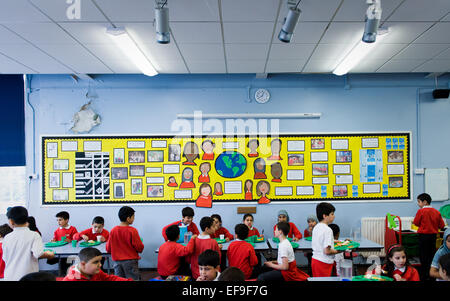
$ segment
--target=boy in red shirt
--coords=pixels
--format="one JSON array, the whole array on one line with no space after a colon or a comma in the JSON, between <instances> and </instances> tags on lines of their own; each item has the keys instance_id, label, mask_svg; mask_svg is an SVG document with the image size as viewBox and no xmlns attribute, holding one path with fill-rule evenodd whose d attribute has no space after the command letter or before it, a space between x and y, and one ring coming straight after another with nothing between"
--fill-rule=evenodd
<instances>
[{"instance_id":1,"label":"boy in red shirt","mask_svg":"<svg viewBox=\"0 0 450 301\"><path fill-rule=\"evenodd\" d=\"M234 238L232 234L224 227L223 228L222 223L221 216L217 214L210 215L212 216L210 217L213 218L215 227L216 227L215 233L212 236L211 234L211 238L220 238L220 235L224 235L224 239L228 242Z\"/></svg>"},{"instance_id":2,"label":"boy in red shirt","mask_svg":"<svg viewBox=\"0 0 450 301\"><path fill-rule=\"evenodd\" d=\"M166 229L166 235L169 240L159 247L157 269L159 275L164 279L171 275L182 275L186 274L181 264L184 259L183 257L187 256L193 253L195 244L195 239L198 235L193 235L187 245L187 246L177 243L180 236L180 231L178 225L172 225Z\"/></svg>"},{"instance_id":3,"label":"boy in red shirt","mask_svg":"<svg viewBox=\"0 0 450 301\"><path fill-rule=\"evenodd\" d=\"M114 262L114 270L116 275L126 278L131 278L135 280L140 280L140 275L138 265L138 261L140 258L139 253L143 252L144 246L136 228L129 226L134 223L135 215L135 211L131 207L123 206L119 211L118 215L121 223L113 228L110 233L109 238L106 244L106 251L111 254L112 259Z\"/></svg>"},{"instance_id":4,"label":"boy in red shirt","mask_svg":"<svg viewBox=\"0 0 450 301\"><path fill-rule=\"evenodd\" d=\"M74 235L74 240L78 240L76 241L82 240L87 241L91 240L105 242L108 240L109 236L109 230L108 232L105 228L104 230L104 218L100 216L95 216L92 222L92 227Z\"/></svg>"},{"instance_id":5,"label":"boy in red shirt","mask_svg":"<svg viewBox=\"0 0 450 301\"><path fill-rule=\"evenodd\" d=\"M444 228L445 224L439 211L430 206L432 200L430 195L426 193L422 193L417 198L418 205L420 208L417 212L413 222L418 228L417 232L419 235L419 256L421 265L420 268L420 276L421 280L430 280L429 271L434 254L436 251L436 237L439 230Z\"/></svg>"},{"instance_id":6,"label":"boy in red shirt","mask_svg":"<svg viewBox=\"0 0 450 301\"><path fill-rule=\"evenodd\" d=\"M220 257L221 250L221 246L214 239L210 237L215 231L214 222L211 217L203 217L200 222L200 226L202 230L202 234L198 236L196 240L195 239L194 253L188 257L187 261L191 263L191 270L193 279L197 279L200 275L199 270L198 260L198 256L204 251L208 249L211 249L218 252Z\"/></svg>"},{"instance_id":7,"label":"boy in red shirt","mask_svg":"<svg viewBox=\"0 0 450 301\"><path fill-rule=\"evenodd\" d=\"M102 254L98 249L89 247L81 250L78 255L80 262L76 265L71 266L67 274L63 279L63 281L132 281L129 279L123 278L115 275L111 275L104 272L101 269Z\"/></svg>"},{"instance_id":8,"label":"boy in red shirt","mask_svg":"<svg viewBox=\"0 0 450 301\"><path fill-rule=\"evenodd\" d=\"M244 224L237 224L235 227L235 232L237 237L236 240L231 243L230 244L227 251L227 254L229 266L238 268L245 274L245 279L256 278L256 275L251 275L255 273L253 273L253 267L258 264L258 259L256 255L255 251L252 245L244 240L248 237L249 228Z\"/></svg>"},{"instance_id":9,"label":"boy in red shirt","mask_svg":"<svg viewBox=\"0 0 450 301\"><path fill-rule=\"evenodd\" d=\"M169 240L168 239L166 235L166 229L170 226L174 225L181 226L187 226L187 231L192 233L194 235L199 235L200 233L196 225L193 221L194 214L194 210L190 207L186 207L182 209L182 220L177 221L172 223L168 225L163 228L162 233L163 236L165 241Z\"/></svg>"},{"instance_id":10,"label":"boy in red shirt","mask_svg":"<svg viewBox=\"0 0 450 301\"><path fill-rule=\"evenodd\" d=\"M74 226L70 226L69 224L69 220L70 216L68 212L64 211L62 211L56 214L56 215L58 226L59 226L57 230L55 230L54 235L52 241L61 241L62 238L65 237L65 241L70 242L73 240L74 235L77 234L77 230Z\"/></svg>"}]
</instances>

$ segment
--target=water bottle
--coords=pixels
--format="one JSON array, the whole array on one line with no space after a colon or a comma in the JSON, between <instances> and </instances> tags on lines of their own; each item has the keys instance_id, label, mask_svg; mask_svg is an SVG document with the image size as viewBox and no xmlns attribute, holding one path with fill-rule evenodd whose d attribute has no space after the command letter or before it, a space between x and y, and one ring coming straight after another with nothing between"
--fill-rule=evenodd
<instances>
[{"instance_id":1,"label":"water bottle","mask_svg":"<svg viewBox=\"0 0 450 301\"><path fill-rule=\"evenodd\" d=\"M186 232L184 235L184 243L187 244L189 242L192 235L192 232Z\"/></svg>"}]
</instances>

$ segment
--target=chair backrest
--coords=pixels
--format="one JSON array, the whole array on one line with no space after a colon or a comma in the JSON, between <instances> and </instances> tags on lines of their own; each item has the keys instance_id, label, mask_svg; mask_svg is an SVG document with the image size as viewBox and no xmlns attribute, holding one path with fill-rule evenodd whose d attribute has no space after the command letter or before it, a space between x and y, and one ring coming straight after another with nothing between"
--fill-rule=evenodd
<instances>
[{"instance_id":1,"label":"chair backrest","mask_svg":"<svg viewBox=\"0 0 450 301\"><path fill-rule=\"evenodd\" d=\"M387 251L391 245L396 244L401 244L401 236L400 232L402 228L401 221L400 217L395 215L389 214L389 212L386 216L385 221L385 239L384 244L385 248L385 252L388 252Z\"/></svg>"}]
</instances>

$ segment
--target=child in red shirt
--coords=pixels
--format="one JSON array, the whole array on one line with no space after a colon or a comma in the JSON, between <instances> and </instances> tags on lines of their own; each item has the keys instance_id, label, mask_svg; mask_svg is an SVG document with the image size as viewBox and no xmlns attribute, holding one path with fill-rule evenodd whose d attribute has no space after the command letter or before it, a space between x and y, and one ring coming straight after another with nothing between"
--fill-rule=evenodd
<instances>
[{"instance_id":1,"label":"child in red shirt","mask_svg":"<svg viewBox=\"0 0 450 301\"><path fill-rule=\"evenodd\" d=\"M82 240L87 241L91 240L105 242L108 240L109 236L109 230L108 232L105 228L104 230L104 218L100 216L95 216L92 222L92 227L74 235L74 240L78 240L76 241Z\"/></svg>"},{"instance_id":2,"label":"child in red shirt","mask_svg":"<svg viewBox=\"0 0 450 301\"><path fill-rule=\"evenodd\" d=\"M260 234L257 228L253 227L253 223L254 219L252 214L248 213L243 216L243 222L249 229L248 237L254 236L255 235L259 237L264 237L264 235L260 235Z\"/></svg>"},{"instance_id":3,"label":"child in red shirt","mask_svg":"<svg viewBox=\"0 0 450 301\"><path fill-rule=\"evenodd\" d=\"M202 234L198 236L195 240L194 253L188 257L188 262L190 262L192 275L193 279L197 279L200 275L199 270L198 260L198 256L204 251L208 249L211 249L218 252L220 257L221 244L220 246L214 239L210 237L215 231L214 222L211 217L203 217L200 222L200 226L202 231Z\"/></svg>"},{"instance_id":4,"label":"child in red shirt","mask_svg":"<svg viewBox=\"0 0 450 301\"><path fill-rule=\"evenodd\" d=\"M0 226L0 279L3 279L4 277L5 263L3 259L3 255L2 242L4 237L8 234L12 232L14 230L7 224L3 224L5 225Z\"/></svg>"},{"instance_id":5,"label":"child in red shirt","mask_svg":"<svg viewBox=\"0 0 450 301\"><path fill-rule=\"evenodd\" d=\"M182 275L186 274L180 269L182 258L193 253L195 244L195 240L198 235L193 235L187 245L187 246L177 243L180 236L180 231L178 225L172 225L166 229L166 236L168 237L168 241L163 244L159 249L158 255L157 270L159 275L164 279L171 275Z\"/></svg>"},{"instance_id":6,"label":"child in red shirt","mask_svg":"<svg viewBox=\"0 0 450 301\"><path fill-rule=\"evenodd\" d=\"M217 214L214 214L210 216L212 217L214 221L214 225L216 229L214 234L211 235L211 238L220 238L220 235L224 235L224 239L228 242L234 238L232 234L224 227L222 225L222 221L221 216Z\"/></svg>"},{"instance_id":7,"label":"child in red shirt","mask_svg":"<svg viewBox=\"0 0 450 301\"><path fill-rule=\"evenodd\" d=\"M170 226L174 225L181 226L187 226L187 231L192 233L194 235L199 235L200 233L196 225L193 221L194 214L194 210L190 207L186 207L182 209L182 220L177 221L172 223L168 225L163 228L162 233L163 236L165 241L169 240L168 239L166 235L166 229Z\"/></svg>"},{"instance_id":8,"label":"child in red shirt","mask_svg":"<svg viewBox=\"0 0 450 301\"><path fill-rule=\"evenodd\" d=\"M255 251L252 245L244 240L248 237L249 228L243 224L237 224L235 227L235 231L237 239L231 243L228 247L227 254L228 262L230 267L236 267L240 269L245 275L245 279L256 278L256 276L253 272L253 267L258 264L258 259L256 255Z\"/></svg>"},{"instance_id":9,"label":"child in red shirt","mask_svg":"<svg viewBox=\"0 0 450 301\"><path fill-rule=\"evenodd\" d=\"M430 194L422 193L417 198L418 205L420 208L417 212L413 222L418 228L417 232L419 237L419 256L421 264L420 272L421 280L426 280L430 279L429 272L435 251L436 253L436 236L440 229L444 228L445 224L439 211L430 206L432 200Z\"/></svg>"},{"instance_id":10,"label":"child in red shirt","mask_svg":"<svg viewBox=\"0 0 450 301\"><path fill-rule=\"evenodd\" d=\"M78 255L80 262L76 265L71 266L67 274L63 279L63 281L130 281L133 279L128 279L113 275L108 274L102 271L101 268L102 254L98 249L89 247L81 250Z\"/></svg>"},{"instance_id":11,"label":"child in red shirt","mask_svg":"<svg viewBox=\"0 0 450 301\"><path fill-rule=\"evenodd\" d=\"M420 281L419 274L415 268L410 265L407 259L404 247L400 245L393 245L388 249L386 263L381 269L377 268L373 270L372 274L383 275L389 277L394 278L395 281Z\"/></svg>"},{"instance_id":12,"label":"child in red shirt","mask_svg":"<svg viewBox=\"0 0 450 301\"><path fill-rule=\"evenodd\" d=\"M293 241L297 241L301 239L302 238L302 234L301 233L295 225L294 223L290 222L289 221L289 216L286 210L280 210L278 213L278 219L277 223L283 221L287 222L290 226L290 229L288 234L287 237L289 237L293 239ZM274 233L276 229L276 225L274 225Z\"/></svg>"},{"instance_id":13,"label":"child in red shirt","mask_svg":"<svg viewBox=\"0 0 450 301\"><path fill-rule=\"evenodd\" d=\"M61 241L62 238L65 237L65 241L70 242L73 240L74 235L77 234L77 230L74 226L70 226L69 223L70 216L68 212L64 211L62 211L56 214L56 215L58 226L59 226L57 230L55 230L54 235L52 241Z\"/></svg>"},{"instance_id":14,"label":"child in red shirt","mask_svg":"<svg viewBox=\"0 0 450 301\"><path fill-rule=\"evenodd\" d=\"M135 211L131 207L123 206L119 211L119 218L121 223L113 228L110 233L109 238L106 244L106 251L111 254L112 259L115 263L114 270L116 275L126 278L131 278L139 281L140 277L138 265L138 261L140 258L139 253L143 252L144 246L136 228L129 226L134 223L135 215Z\"/></svg>"}]
</instances>

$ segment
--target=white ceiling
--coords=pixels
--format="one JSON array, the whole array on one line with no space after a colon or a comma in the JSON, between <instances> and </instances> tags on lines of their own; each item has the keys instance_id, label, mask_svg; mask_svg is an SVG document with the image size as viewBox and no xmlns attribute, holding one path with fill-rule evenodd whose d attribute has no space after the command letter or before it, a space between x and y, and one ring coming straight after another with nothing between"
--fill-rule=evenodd
<instances>
[{"instance_id":1,"label":"white ceiling","mask_svg":"<svg viewBox=\"0 0 450 301\"><path fill-rule=\"evenodd\" d=\"M168 0L170 16L171 43L164 45L156 43L154 24L154 0L0 0L0 74L39 74L88 74L141 73L138 69L117 50L105 32L107 25L124 26L160 73L330 73L362 36L367 5L365 0L302 0L299 5L302 12L291 43L287 44L279 41L277 36L287 12L288 0ZM365 60L351 71L358 73L411 72L441 73L450 71L450 0L382 0L382 25L389 27L390 33ZM80 19L70 19L65 15L72 1L81 1Z\"/></svg>"}]
</instances>

